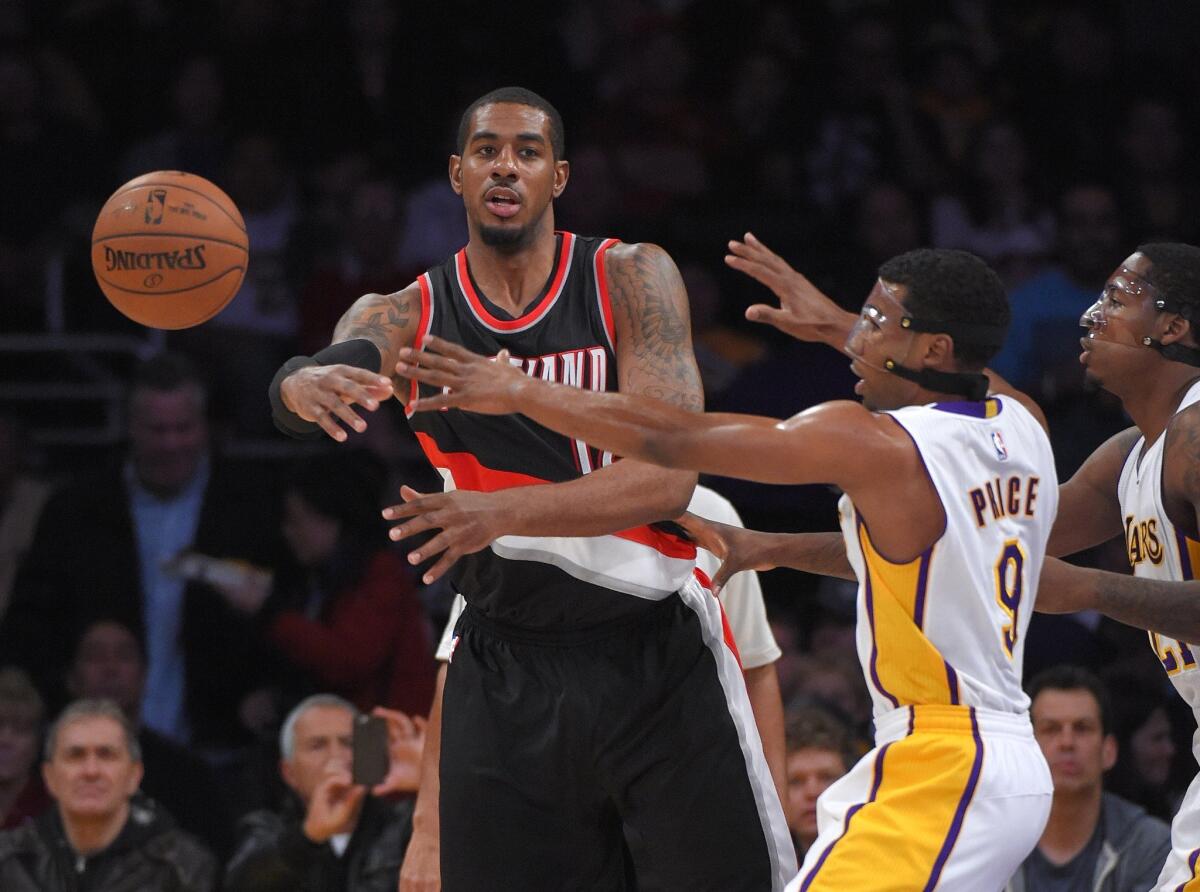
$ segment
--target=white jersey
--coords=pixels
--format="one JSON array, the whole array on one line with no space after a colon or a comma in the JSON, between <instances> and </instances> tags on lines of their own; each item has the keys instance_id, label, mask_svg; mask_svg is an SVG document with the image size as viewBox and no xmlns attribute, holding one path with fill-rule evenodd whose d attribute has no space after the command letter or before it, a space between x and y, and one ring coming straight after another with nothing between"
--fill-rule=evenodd
<instances>
[{"instance_id":1,"label":"white jersey","mask_svg":"<svg viewBox=\"0 0 1200 892\"><path fill-rule=\"evenodd\" d=\"M1194 569L1200 560L1200 543L1188 537L1173 525L1164 509L1161 486L1166 436L1165 430L1152 445L1146 446L1145 437L1139 439L1127 457L1119 478L1118 493L1129 563L1135 576L1154 579L1183 581L1195 578ZM1200 712L1200 673L1197 666L1200 648L1150 631L1150 643L1178 692L1194 711ZM1200 400L1200 383L1196 383L1186 393L1176 413Z\"/></svg>"},{"instance_id":2,"label":"white jersey","mask_svg":"<svg viewBox=\"0 0 1200 892\"><path fill-rule=\"evenodd\" d=\"M1048 436L1034 417L1015 399L999 396L982 401L911 406L888 412L912 438L947 514L944 533L926 552L901 565L887 560L873 546L868 525L845 495L838 508L849 560L859 580L857 647L877 718L899 707L913 705L964 705L1006 713L1025 713L1030 702L1021 685L1023 650L1049 535L1059 503L1057 477Z\"/></svg>"},{"instance_id":3,"label":"white jersey","mask_svg":"<svg viewBox=\"0 0 1200 892\"><path fill-rule=\"evenodd\" d=\"M767 618L761 589L756 572L744 571L731 577L721 591L720 596L744 670L771 664L780 658L781 651L773 636ZM703 486L697 486L687 509L693 513L709 520L741 527L743 523L732 504L720 494ZM440 662L449 660L453 645L453 634L458 618L465 606L465 601L461 595L456 595L435 656ZM714 576L722 561L706 549L697 547L696 566L710 579Z\"/></svg>"}]
</instances>

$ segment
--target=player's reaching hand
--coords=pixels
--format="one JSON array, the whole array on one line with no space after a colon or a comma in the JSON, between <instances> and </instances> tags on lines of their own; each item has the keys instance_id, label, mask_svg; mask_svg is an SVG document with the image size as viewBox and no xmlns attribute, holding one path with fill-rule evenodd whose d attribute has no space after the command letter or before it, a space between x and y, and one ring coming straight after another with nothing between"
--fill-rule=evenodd
<instances>
[{"instance_id":1,"label":"player's reaching hand","mask_svg":"<svg viewBox=\"0 0 1200 892\"><path fill-rule=\"evenodd\" d=\"M502 533L499 523L505 518L505 510L501 503L510 493L504 490L494 493L459 490L426 495L404 485L400 493L405 502L383 509L383 518L390 520L412 518L391 529L389 535L394 541L433 529L441 529L438 534L408 555L409 563L416 564L440 554L439 560L422 575L422 582L430 584L447 572L462 555L473 553L486 547Z\"/></svg>"},{"instance_id":2,"label":"player's reaching hand","mask_svg":"<svg viewBox=\"0 0 1200 892\"><path fill-rule=\"evenodd\" d=\"M342 424L358 432L365 430L367 424L351 406L357 404L370 411L376 411L381 401L393 395L393 385L390 379L364 369L342 364L304 366L289 374L280 384L280 396L286 408L307 421L316 423L331 437L340 443L348 438Z\"/></svg>"},{"instance_id":3,"label":"player's reaching hand","mask_svg":"<svg viewBox=\"0 0 1200 892\"><path fill-rule=\"evenodd\" d=\"M746 570L766 571L778 566L769 551L770 541L762 534L755 531L710 520L688 512L675 521L687 531L697 545L711 552L723 561L712 580L715 593L719 592L730 578L737 573Z\"/></svg>"},{"instance_id":4,"label":"player's reaching hand","mask_svg":"<svg viewBox=\"0 0 1200 892\"><path fill-rule=\"evenodd\" d=\"M752 321L768 324L799 340L824 343L841 350L856 318L854 314L841 309L800 273L767 247L751 233L747 232L743 241L731 240L728 244L729 252L724 259L728 266L751 277L771 290L779 298L780 306L774 307L767 304L755 304L746 309L746 318Z\"/></svg>"},{"instance_id":5,"label":"player's reaching hand","mask_svg":"<svg viewBox=\"0 0 1200 892\"><path fill-rule=\"evenodd\" d=\"M451 407L484 414L501 415L518 411L515 397L520 386L529 378L510 363L507 349L491 358L477 354L457 344L432 336L425 340L422 351L406 348L400 350L396 370L399 375L441 388L449 388L448 392L418 399L409 404L412 411L427 411Z\"/></svg>"}]
</instances>

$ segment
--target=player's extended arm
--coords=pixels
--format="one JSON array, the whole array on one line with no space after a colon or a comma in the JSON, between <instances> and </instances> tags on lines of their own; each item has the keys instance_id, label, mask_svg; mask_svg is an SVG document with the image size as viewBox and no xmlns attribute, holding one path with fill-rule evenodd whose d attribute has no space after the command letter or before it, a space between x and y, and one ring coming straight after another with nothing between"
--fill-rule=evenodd
<instances>
[{"instance_id":1,"label":"player's extended arm","mask_svg":"<svg viewBox=\"0 0 1200 892\"><path fill-rule=\"evenodd\" d=\"M1068 481L1060 485L1058 511L1047 547L1047 553L1056 556L1070 555L1102 543L1121 533L1122 525L1117 489L1122 465L1140 435L1137 428L1133 427L1114 435L1094 452Z\"/></svg>"},{"instance_id":2,"label":"player's extended arm","mask_svg":"<svg viewBox=\"0 0 1200 892\"><path fill-rule=\"evenodd\" d=\"M766 571L780 566L811 573L852 580L855 576L846 556L844 539L839 532L800 533L768 533L713 521L688 512L678 521L698 544L719 557L723 561L713 580L714 588L719 591L734 574L745 570Z\"/></svg>"},{"instance_id":3,"label":"player's extended arm","mask_svg":"<svg viewBox=\"0 0 1200 892\"><path fill-rule=\"evenodd\" d=\"M1087 609L1095 609L1114 619L1131 626L1160 633L1181 641L1200 641L1200 581L1154 580L1072 565L1047 556L1040 579L1036 611L1048 613L1067 613Z\"/></svg>"},{"instance_id":4,"label":"player's extended arm","mask_svg":"<svg viewBox=\"0 0 1200 892\"><path fill-rule=\"evenodd\" d=\"M391 532L396 540L433 528L442 531L409 557L415 563L439 553L443 555L422 577L428 582L440 577L461 555L480 550L502 535L543 536L598 536L677 516L687 507L697 478L688 470L669 470L627 458L567 482L504 489L488 493L453 492L427 495L404 489L405 503L385 509L385 518L405 520ZM673 261L662 248L647 244L614 246L604 255L614 316L620 391L646 396L649 403L696 417L703 406L702 385L693 353L686 291ZM430 343L447 343L433 338Z\"/></svg>"},{"instance_id":5,"label":"player's extended arm","mask_svg":"<svg viewBox=\"0 0 1200 892\"><path fill-rule=\"evenodd\" d=\"M767 247L751 233L747 232L742 241L732 240L728 243L729 252L725 257L726 264L758 281L772 291L780 301L779 307L755 303L746 310L746 319L770 325L799 340L823 343L841 351L856 320L856 315L840 308L805 277Z\"/></svg>"},{"instance_id":6,"label":"player's extended arm","mask_svg":"<svg viewBox=\"0 0 1200 892\"><path fill-rule=\"evenodd\" d=\"M834 483L853 493L862 482L914 470L917 456L903 430L886 416L876 416L856 402L838 401L821 404L784 421L757 416L692 412L655 400L629 394L593 392L534 379L509 364L506 350L491 360L453 344L433 337L422 352L402 350L399 371L445 391L416 401L411 407L418 412L451 407L488 414L521 413L551 429L585 441L595 447L667 467L685 469L768 483Z\"/></svg>"},{"instance_id":7,"label":"player's extended arm","mask_svg":"<svg viewBox=\"0 0 1200 892\"><path fill-rule=\"evenodd\" d=\"M339 442L347 439L343 424L357 431L365 430L366 423L351 406L357 404L373 412L381 401L395 393L403 398L405 381L388 377L400 348L413 344L419 322L421 305L419 284L415 283L400 291L388 295L368 294L360 298L345 312L335 328L332 343L313 357L296 357L286 363L272 383L272 401L278 425L292 434L304 436L307 425L314 425Z\"/></svg>"}]
</instances>

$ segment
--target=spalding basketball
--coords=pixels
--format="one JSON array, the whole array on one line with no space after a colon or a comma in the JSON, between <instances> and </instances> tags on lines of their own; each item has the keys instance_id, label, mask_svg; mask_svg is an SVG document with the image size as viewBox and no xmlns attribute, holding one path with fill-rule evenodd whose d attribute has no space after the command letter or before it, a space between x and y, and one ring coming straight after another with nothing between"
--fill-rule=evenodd
<instances>
[{"instance_id":1,"label":"spalding basketball","mask_svg":"<svg viewBox=\"0 0 1200 892\"><path fill-rule=\"evenodd\" d=\"M248 238L243 218L234 203L221 189L202 177L178 171L160 171L142 175L121 186L103 205L93 230L91 256L93 270L102 291L117 310L138 323L160 329L182 329L202 323L217 314L237 293L247 268Z\"/></svg>"}]
</instances>

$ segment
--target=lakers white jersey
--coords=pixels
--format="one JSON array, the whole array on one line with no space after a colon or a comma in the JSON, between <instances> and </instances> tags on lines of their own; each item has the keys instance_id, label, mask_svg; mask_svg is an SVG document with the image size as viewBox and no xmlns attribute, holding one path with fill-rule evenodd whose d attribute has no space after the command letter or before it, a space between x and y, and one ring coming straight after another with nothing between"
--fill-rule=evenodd
<instances>
[{"instance_id":1,"label":"lakers white jersey","mask_svg":"<svg viewBox=\"0 0 1200 892\"><path fill-rule=\"evenodd\" d=\"M947 515L945 530L935 544L909 563L897 564L885 559L873 546L869 526L845 495L838 508L849 560L859 580L857 646L877 717L905 705L962 705L1010 713L1026 712L1029 702L1021 683L1023 650L1048 539L1058 505L1057 476L1048 436L1031 414L1014 398L992 397L982 402L946 403L907 407L888 413L911 435Z\"/></svg>"},{"instance_id":2,"label":"lakers white jersey","mask_svg":"<svg viewBox=\"0 0 1200 892\"><path fill-rule=\"evenodd\" d=\"M1127 457L1120 476L1118 490L1128 558L1135 576L1165 580L1192 580L1200 560L1200 544L1177 529L1169 519L1163 505L1161 486L1166 436L1166 431L1147 447L1144 436L1139 439ZM1177 690L1193 710L1200 713L1200 647L1149 632L1150 643ZM1177 412L1200 400L1200 381L1186 392Z\"/></svg>"}]
</instances>

